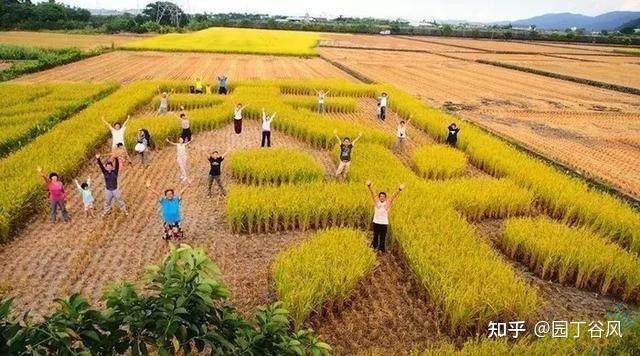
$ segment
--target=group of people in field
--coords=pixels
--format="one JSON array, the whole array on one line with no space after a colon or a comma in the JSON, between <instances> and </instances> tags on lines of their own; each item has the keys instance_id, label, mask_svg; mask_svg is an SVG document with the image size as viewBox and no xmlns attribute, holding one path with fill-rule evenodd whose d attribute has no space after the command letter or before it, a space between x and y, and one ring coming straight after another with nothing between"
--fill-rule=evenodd
<instances>
[{"instance_id":1,"label":"group of people in field","mask_svg":"<svg viewBox=\"0 0 640 356\"><path fill-rule=\"evenodd\" d=\"M184 235L181 226L182 219L181 206L183 193L191 184L188 173L188 148L193 141L190 121L183 106L176 116L181 126L181 133L175 142L166 138L167 143L176 147L176 161L180 175L180 179L185 185L181 190L167 189L162 192L154 190L150 180L145 182L146 188L158 196L163 223L163 240L181 240ZM129 117L122 123L117 122L112 125L101 118L111 133L112 153L106 160L98 153L94 157L104 180L104 205L102 213L103 217L111 213L113 205L117 205L124 215L128 215L127 207L119 187L119 176L122 166L132 161L125 147L125 135ZM400 192L405 188L403 184L388 198L386 192L375 193L371 180L366 182L374 205L372 247L384 253L389 220L389 210ZM47 185L50 204L50 221L56 222L59 210L64 222L68 222L70 218L66 208L66 194L63 183L57 173L53 172L46 176L42 174L42 168L37 168ZM222 164L229 151L220 154L218 150L205 151L207 160L209 164L207 194L211 198L214 183L222 196L227 195L222 179ZM346 178L351 164L353 148L362 137L362 132L354 139L339 136L337 131L333 131L339 145L339 162L335 172L335 178ZM155 148L150 132L142 127L137 134L134 150L142 166L146 168L150 164L149 151ZM91 178L87 177L84 182L73 180L82 200L84 211L87 217L95 217L94 198ZM276 113L268 114L263 107L261 125L261 147L271 147L271 124L276 117ZM411 121L411 117L406 121L400 121L396 131L398 148L403 149L407 138L407 126ZM238 135L242 134L243 104L236 104L233 114L234 132ZM389 99L385 92L378 99L378 119L385 120ZM453 146L457 145L457 136L460 129L453 122L448 128L447 143ZM169 110L169 93L161 92L158 114L167 114ZM325 113L325 100L330 91L316 91L318 102L317 110L321 113ZM222 94L227 94L227 77L222 75L217 78L225 90L218 90Z\"/></svg>"}]
</instances>

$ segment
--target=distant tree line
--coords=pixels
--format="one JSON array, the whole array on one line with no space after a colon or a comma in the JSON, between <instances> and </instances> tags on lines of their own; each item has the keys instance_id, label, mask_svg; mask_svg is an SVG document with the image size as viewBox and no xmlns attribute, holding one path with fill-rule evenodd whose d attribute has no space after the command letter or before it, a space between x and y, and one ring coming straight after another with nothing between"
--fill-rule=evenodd
<instances>
[{"instance_id":1,"label":"distant tree line","mask_svg":"<svg viewBox=\"0 0 640 356\"><path fill-rule=\"evenodd\" d=\"M172 2L160 1L148 4L140 14L102 15L92 15L88 10L69 6L51 0L35 4L28 0L0 0L0 29L9 30L15 29L32 30L71 30L91 32L116 33L122 32L143 33L149 32L162 33L198 30L215 26L334 32L376 34L384 32L401 35L421 35L505 39L562 41L617 44L623 45L640 44L640 38L631 27L619 31L611 32L603 31L598 34L589 34L583 29L550 32L540 31L533 25L528 29L515 29L510 25L492 26L480 28L463 25L453 25L432 23L425 26L411 26L407 21L364 18L340 17L333 19L312 18L308 17L296 18L255 14L230 13L224 14L185 14L181 8Z\"/></svg>"}]
</instances>

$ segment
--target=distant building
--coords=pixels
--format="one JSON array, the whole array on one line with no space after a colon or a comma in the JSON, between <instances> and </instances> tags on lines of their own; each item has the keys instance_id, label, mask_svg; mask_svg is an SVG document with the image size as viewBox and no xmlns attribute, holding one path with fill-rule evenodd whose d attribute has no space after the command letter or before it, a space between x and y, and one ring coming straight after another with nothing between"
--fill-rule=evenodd
<instances>
[{"instance_id":1,"label":"distant building","mask_svg":"<svg viewBox=\"0 0 640 356\"><path fill-rule=\"evenodd\" d=\"M390 35L391 33L391 31L389 30L384 30L379 32L381 33L379 34L384 35Z\"/></svg>"}]
</instances>

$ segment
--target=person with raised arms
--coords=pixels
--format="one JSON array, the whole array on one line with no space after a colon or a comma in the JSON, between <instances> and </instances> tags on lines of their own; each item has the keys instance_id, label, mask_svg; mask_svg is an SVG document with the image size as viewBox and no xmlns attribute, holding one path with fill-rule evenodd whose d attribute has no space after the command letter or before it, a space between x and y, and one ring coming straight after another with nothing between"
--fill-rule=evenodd
<instances>
[{"instance_id":1,"label":"person with raised arms","mask_svg":"<svg viewBox=\"0 0 640 356\"><path fill-rule=\"evenodd\" d=\"M167 240L181 240L184 236L181 226L182 218L181 210L182 196L191 183L189 181L177 195L173 189L166 189L163 194L156 191L151 187L151 181L147 180L145 185L148 190L159 196L159 205L160 203L163 222L163 234L162 239Z\"/></svg>"},{"instance_id":2,"label":"person with raised arms","mask_svg":"<svg viewBox=\"0 0 640 356\"><path fill-rule=\"evenodd\" d=\"M179 167L181 175L179 179L186 182L188 178L187 161L188 161L187 156L187 146L193 141L185 141L181 136L177 142L172 142L167 137L166 142L172 145L176 146L177 154L176 161Z\"/></svg>"},{"instance_id":3,"label":"person with raised arms","mask_svg":"<svg viewBox=\"0 0 640 356\"><path fill-rule=\"evenodd\" d=\"M372 224L373 233L372 248L383 253L386 251L386 236L388 231L389 221L389 212L396 198L398 197L399 193L405 189L405 185L401 184L396 192L389 198L387 198L387 193L382 191L376 194L373 188L372 180L367 180L366 183L369 192L374 205L374 212Z\"/></svg>"},{"instance_id":4,"label":"person with raised arms","mask_svg":"<svg viewBox=\"0 0 640 356\"><path fill-rule=\"evenodd\" d=\"M261 131L262 135L261 140L261 147L271 147L271 124L276 115L275 111L270 117L266 112L264 108L262 108L262 120Z\"/></svg>"},{"instance_id":5,"label":"person with raised arms","mask_svg":"<svg viewBox=\"0 0 640 356\"><path fill-rule=\"evenodd\" d=\"M118 144L122 144L124 147L125 141L125 135L127 124L130 119L130 115L128 115L127 118L123 124L116 122L113 126L108 123L104 118L104 116L102 116L101 120L109 129L111 133L112 137L112 148L118 147Z\"/></svg>"},{"instance_id":6,"label":"person with raised arms","mask_svg":"<svg viewBox=\"0 0 640 356\"><path fill-rule=\"evenodd\" d=\"M103 217L111 213L113 201L115 200L125 215L128 215L127 209L118 186L119 162L118 158L114 159L115 164L111 161L107 161L103 164L100 154L96 154L96 161L104 177L105 183L105 196L104 209L102 215Z\"/></svg>"},{"instance_id":7,"label":"person with raised arms","mask_svg":"<svg viewBox=\"0 0 640 356\"><path fill-rule=\"evenodd\" d=\"M169 98L170 94L166 92L161 92L160 97L160 101L158 109L155 115L159 115L168 113L169 109ZM170 92L173 93L173 90ZM160 90L159 87L158 90Z\"/></svg>"},{"instance_id":8,"label":"person with raised arms","mask_svg":"<svg viewBox=\"0 0 640 356\"><path fill-rule=\"evenodd\" d=\"M225 95L228 93L227 82L228 78L223 74L222 74L217 77L218 81L218 94Z\"/></svg>"},{"instance_id":9,"label":"person with raised arms","mask_svg":"<svg viewBox=\"0 0 640 356\"><path fill-rule=\"evenodd\" d=\"M324 114L325 112L325 100L328 95L330 91L329 90L325 91L321 90L315 90L317 97L318 103L317 108L319 113Z\"/></svg>"},{"instance_id":10,"label":"person with raised arms","mask_svg":"<svg viewBox=\"0 0 640 356\"><path fill-rule=\"evenodd\" d=\"M337 130L334 130L334 134L337 139L340 146L340 153L339 158L340 162L338 166L335 175L338 179L342 174L345 179L351 164L351 158L352 150L357 141L363 136L360 132L358 137L352 141L351 141L349 137L341 138L337 135Z\"/></svg>"},{"instance_id":11,"label":"person with raised arms","mask_svg":"<svg viewBox=\"0 0 640 356\"><path fill-rule=\"evenodd\" d=\"M87 217L95 217L94 212L94 199L93 194L91 190L91 178L88 176L85 182L81 183L76 179L74 181L79 193L80 193L83 203L84 210Z\"/></svg>"}]
</instances>

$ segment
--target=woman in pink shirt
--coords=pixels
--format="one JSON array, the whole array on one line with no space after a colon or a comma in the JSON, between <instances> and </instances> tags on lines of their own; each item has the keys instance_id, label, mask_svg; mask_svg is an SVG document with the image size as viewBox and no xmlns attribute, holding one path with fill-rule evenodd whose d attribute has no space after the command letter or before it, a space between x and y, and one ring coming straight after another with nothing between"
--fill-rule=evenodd
<instances>
[{"instance_id":1,"label":"woman in pink shirt","mask_svg":"<svg viewBox=\"0 0 640 356\"><path fill-rule=\"evenodd\" d=\"M52 223L56 222L58 207L61 211L62 217L64 222L69 222L70 219L67 211L65 205L65 192L63 183L59 179L58 173L51 172L48 177L42 174L42 169L39 167L37 167L38 172L46 182L49 195L50 205L50 219Z\"/></svg>"}]
</instances>

